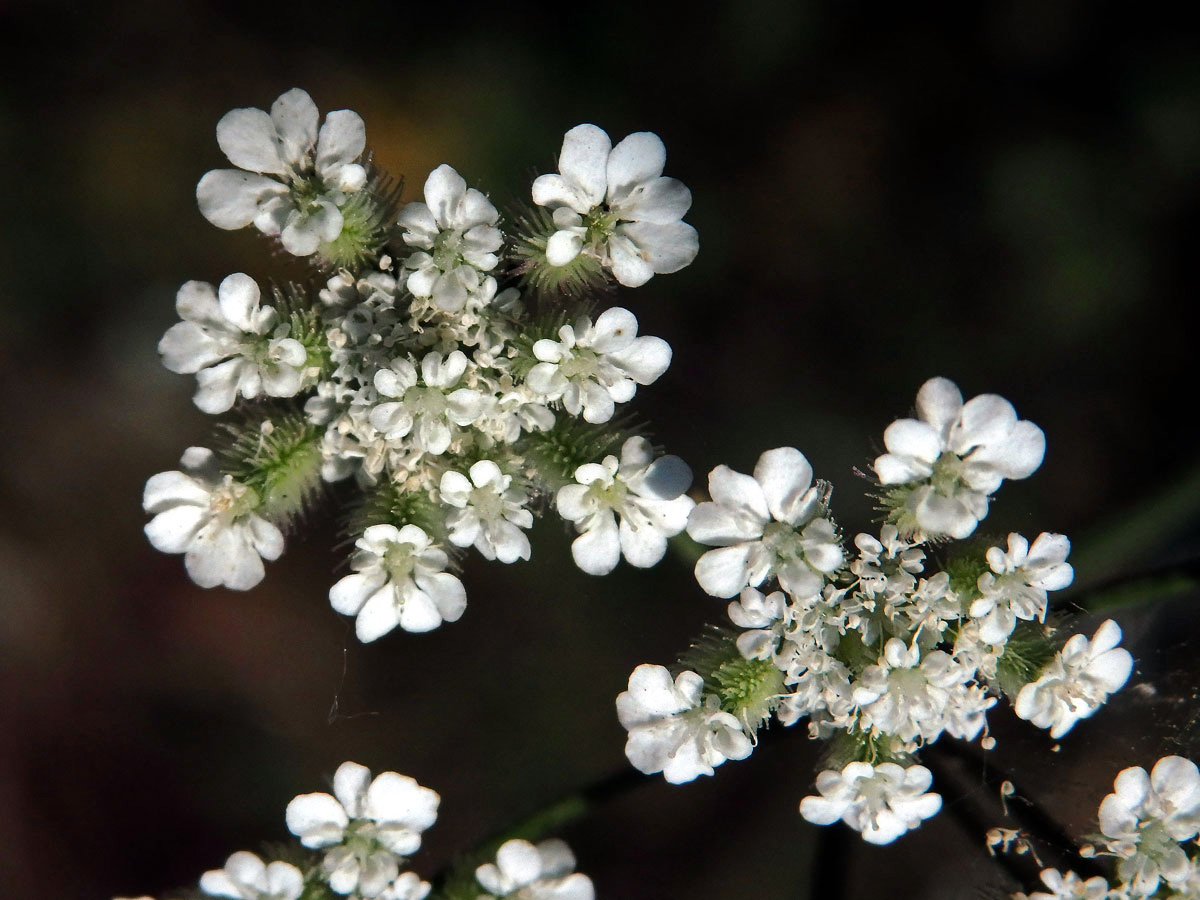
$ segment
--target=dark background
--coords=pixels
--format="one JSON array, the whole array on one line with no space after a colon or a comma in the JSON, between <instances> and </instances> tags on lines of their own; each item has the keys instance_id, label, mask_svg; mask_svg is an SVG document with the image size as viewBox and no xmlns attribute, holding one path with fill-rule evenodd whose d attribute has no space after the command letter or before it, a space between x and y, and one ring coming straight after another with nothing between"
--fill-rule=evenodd
<instances>
[{"instance_id":1,"label":"dark background","mask_svg":"<svg viewBox=\"0 0 1200 900\"><path fill-rule=\"evenodd\" d=\"M703 474L720 462L747 472L762 449L795 444L836 487L835 510L849 533L870 527L873 512L852 469L873 459L888 421L909 411L918 385L934 374L954 378L968 395L997 391L1047 432L1047 460L1032 480L1004 486L985 525L993 532L1059 530L1076 540L1079 596L1103 580L1196 557L1199 497L1193 317L1200 166L1200 66L1196 30L1148 5L1042 1L962 5L957 12L836 1L699 3L671 16L654 4L418 8L404 3L252 4L147 1L116 4L0 4L0 316L0 414L7 433L0 447L0 876L6 897L168 896L235 851L286 837L282 810L294 794L321 789L343 759L410 774L442 794L442 815L413 866L428 878L456 852L581 785L626 768L612 701L639 662L668 663L721 607L697 589L684 559L595 580L572 568L565 530L551 518L535 529L533 562L506 567L471 558L464 577L471 605L461 621L428 635L395 634L363 647L326 601L342 557L334 514L315 517L253 592L201 591L187 580L180 558L155 553L142 536L141 487L212 426L191 404L192 379L167 373L154 351L185 279L302 277L297 261L272 257L256 234L212 229L195 210L194 183L222 165L214 125L229 108L268 105L292 85L307 88L323 112L348 106L363 115L377 163L407 178L412 199L430 168L447 161L502 205L553 165L565 129L590 120L614 136L652 129L667 143L667 172L691 186L702 251L693 266L618 299L676 349L672 369L634 402L661 442ZM889 848L868 848L841 828L816 831L795 810L811 786L817 750L800 731L768 734L754 757L684 787L652 780L564 831L602 898L871 897L996 897L1017 887L985 853L978 827L1003 824L978 764L941 757L947 812ZM1140 661L1130 687L1053 751L1048 737L998 710L996 761L1075 838L1087 831L1116 770L1194 748L1195 598L1116 612Z\"/></svg>"}]
</instances>

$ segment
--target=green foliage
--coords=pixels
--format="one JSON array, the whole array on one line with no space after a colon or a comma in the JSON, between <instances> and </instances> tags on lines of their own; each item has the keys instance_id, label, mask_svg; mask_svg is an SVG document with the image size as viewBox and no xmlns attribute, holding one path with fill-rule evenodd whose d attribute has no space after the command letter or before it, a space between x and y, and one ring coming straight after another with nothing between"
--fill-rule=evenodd
<instances>
[{"instance_id":1,"label":"green foliage","mask_svg":"<svg viewBox=\"0 0 1200 900\"><path fill-rule=\"evenodd\" d=\"M612 282L596 258L585 251L565 266L552 266L546 259L546 242L558 230L553 221L551 210L535 205L522 205L513 216L513 245L511 249L512 265L506 274L517 279L520 287L535 294L542 301L577 300L587 295L612 289Z\"/></svg>"},{"instance_id":2,"label":"green foliage","mask_svg":"<svg viewBox=\"0 0 1200 900\"><path fill-rule=\"evenodd\" d=\"M336 240L321 244L313 260L324 270L346 269L357 275L369 264L377 260L391 238L400 204L399 199L403 182L395 182L368 163L368 182L362 190L350 195L340 209L343 216L343 228Z\"/></svg>"},{"instance_id":3,"label":"green foliage","mask_svg":"<svg viewBox=\"0 0 1200 900\"><path fill-rule=\"evenodd\" d=\"M445 543L445 529L443 508L431 498L426 490L413 488L390 481L382 481L371 488L364 491L362 503L351 513L346 524L346 536L354 540L372 525L389 524L398 528L409 523L421 528L436 542Z\"/></svg>"}]
</instances>

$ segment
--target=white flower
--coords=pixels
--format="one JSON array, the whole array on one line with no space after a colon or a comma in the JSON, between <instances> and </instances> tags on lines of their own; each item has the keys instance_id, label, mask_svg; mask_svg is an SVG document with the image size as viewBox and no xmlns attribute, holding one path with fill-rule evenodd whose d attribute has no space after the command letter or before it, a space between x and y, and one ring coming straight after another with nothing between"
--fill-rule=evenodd
<instances>
[{"instance_id":1,"label":"white flower","mask_svg":"<svg viewBox=\"0 0 1200 900\"><path fill-rule=\"evenodd\" d=\"M421 880L419 876L412 872L405 872L400 874L392 884L387 887L377 896L376 900L423 900L430 892L432 887L430 883Z\"/></svg>"},{"instance_id":2,"label":"white flower","mask_svg":"<svg viewBox=\"0 0 1200 900\"><path fill-rule=\"evenodd\" d=\"M398 879L400 862L420 848L422 832L436 821L439 795L409 777L386 771L372 779L368 768L348 761L338 768L333 781L334 794L312 793L298 796L289 803L286 812L287 827L308 849L327 849L322 864L331 888L338 893L348 894L356 890L362 897L376 898Z\"/></svg>"},{"instance_id":3,"label":"white flower","mask_svg":"<svg viewBox=\"0 0 1200 900\"><path fill-rule=\"evenodd\" d=\"M186 471L173 471L156 474L146 484L143 501L144 510L155 517L145 526L145 532L154 548L166 553L183 553L186 568L191 579L201 587L225 586L237 590L247 590L260 582L264 575L263 559L276 560L283 551L283 537L278 527L254 513L260 499L249 487L219 474L213 451L193 446L185 452L180 463Z\"/></svg>"},{"instance_id":4,"label":"white flower","mask_svg":"<svg viewBox=\"0 0 1200 900\"><path fill-rule=\"evenodd\" d=\"M585 420L592 423L606 423L613 415L616 403L628 402L635 395L637 386L651 384L666 371L672 356L670 346L660 338L649 336L637 337L637 319L627 310L618 307L607 310L599 316L594 325L588 317L581 317L574 326L564 325L559 331L559 341L540 339L533 345L533 353L539 361L529 372L526 382L533 391L549 400L561 399L564 407L573 415L583 414Z\"/></svg>"},{"instance_id":5,"label":"white flower","mask_svg":"<svg viewBox=\"0 0 1200 900\"><path fill-rule=\"evenodd\" d=\"M1194 839L1200 831L1200 773L1194 763L1179 756L1167 756L1158 761L1149 775L1140 767L1131 767L1120 772L1114 782L1115 793L1106 796L1099 807L1100 829L1108 839L1108 850L1122 857L1118 872L1138 893L1147 895L1154 892L1161 878L1176 886L1184 882L1192 875L1188 855L1178 844Z\"/></svg>"},{"instance_id":6,"label":"white flower","mask_svg":"<svg viewBox=\"0 0 1200 900\"><path fill-rule=\"evenodd\" d=\"M765 596L753 587L746 587L741 591L739 599L730 603L727 609L729 617L734 624L746 629L736 640L736 646L745 659L770 659L775 656L779 643L791 625L794 614L783 592L777 591Z\"/></svg>"},{"instance_id":7,"label":"white flower","mask_svg":"<svg viewBox=\"0 0 1200 900\"><path fill-rule=\"evenodd\" d=\"M238 900L297 900L303 891L304 877L300 870L287 862L277 861L266 864L254 854L243 850L230 855L223 870L209 870L202 875L199 883L201 890L210 895Z\"/></svg>"},{"instance_id":8,"label":"white flower","mask_svg":"<svg viewBox=\"0 0 1200 900\"><path fill-rule=\"evenodd\" d=\"M820 593L825 575L834 572L843 562L843 553L831 521L820 516L822 505L819 487L812 484L812 468L802 453L794 448L779 448L762 453L756 465L753 478L720 465L709 474L709 491L713 501L699 504L692 512L686 529L693 540L722 548L705 553L696 564L695 575L701 587L712 596L727 598L737 595L744 586L757 586L770 575L776 576L784 590L797 599Z\"/></svg>"},{"instance_id":9,"label":"white flower","mask_svg":"<svg viewBox=\"0 0 1200 900\"><path fill-rule=\"evenodd\" d=\"M1031 547L1026 539L1017 533L1011 533L1008 538L1008 552L996 546L989 549L986 557L992 572L981 574L977 583L981 596L970 604L969 614L979 620L979 638L990 644L1002 643L1014 629L1017 619L1044 621L1048 600L1046 591L1063 589L1073 581L1073 567L1065 561L1070 549L1070 542L1064 535L1043 533L1038 536Z\"/></svg>"},{"instance_id":10,"label":"white flower","mask_svg":"<svg viewBox=\"0 0 1200 900\"><path fill-rule=\"evenodd\" d=\"M656 135L646 132L633 133L613 147L607 134L595 125L582 124L566 132L558 162L560 174L538 176L532 187L534 203L554 209L554 221L558 229L549 239L546 250L547 262L558 267L569 263L583 250L607 265L621 284L634 288L643 284L654 275L675 272L690 264L699 250L696 230L680 220L691 206L691 192L678 180L661 176L665 163L665 146Z\"/></svg>"},{"instance_id":11,"label":"white flower","mask_svg":"<svg viewBox=\"0 0 1200 900\"><path fill-rule=\"evenodd\" d=\"M1113 620L1106 620L1097 630L1091 641L1082 635L1071 636L1050 662L1037 680L1022 687L1014 705L1016 714L1041 728L1049 728L1051 737L1056 739L1067 733L1077 721L1093 714L1106 700L1109 694L1123 686L1131 673L1133 661L1128 651L1118 647L1121 637L1121 629Z\"/></svg>"},{"instance_id":12,"label":"white flower","mask_svg":"<svg viewBox=\"0 0 1200 900\"><path fill-rule=\"evenodd\" d=\"M634 566L645 568L655 565L665 554L668 538L683 531L694 502L683 493L691 484L691 470L678 456L665 456L655 460L650 443L643 437L631 437L623 443L620 463L615 456L607 456L601 464L590 463L579 467L575 474L577 483L565 485L556 494L557 509L563 518L572 522L581 534L572 544L572 555L578 567L589 574L603 575L613 570L622 554Z\"/></svg>"},{"instance_id":13,"label":"white flower","mask_svg":"<svg viewBox=\"0 0 1200 900\"><path fill-rule=\"evenodd\" d=\"M478 293L484 280L481 273L491 271L498 262L497 252L503 243L503 235L496 226L500 216L492 203L479 190L467 188L465 180L449 165L441 165L429 175L424 186L425 203L413 202L406 205L398 217L405 243L418 249L404 263L412 271L405 284L415 297L432 300L442 311L455 312L463 309L469 297Z\"/></svg>"},{"instance_id":14,"label":"white flower","mask_svg":"<svg viewBox=\"0 0 1200 900\"><path fill-rule=\"evenodd\" d=\"M1110 885L1102 876L1096 876L1083 880L1071 870L1064 874L1055 869L1046 869L1041 871L1040 876L1043 883L1052 893L1038 892L1028 895L1027 900L1109 900Z\"/></svg>"},{"instance_id":15,"label":"white flower","mask_svg":"<svg viewBox=\"0 0 1200 900\"><path fill-rule=\"evenodd\" d=\"M720 710L718 697L703 697L703 678L694 672L684 671L673 682L668 670L660 666L644 664L637 667L630 677L627 691L618 696L616 705L620 723L629 733L625 753L631 764L641 772L650 774L661 771L668 782L677 784L693 780L701 774L712 775L715 767L730 759L744 759L754 748L735 716Z\"/></svg>"},{"instance_id":16,"label":"white flower","mask_svg":"<svg viewBox=\"0 0 1200 900\"><path fill-rule=\"evenodd\" d=\"M302 385L307 352L300 342L287 336L291 326L279 323L275 308L260 305L261 290L253 279L239 272L225 278L217 291L208 283L196 281L185 282L177 294L176 308L183 321L169 328L157 347L168 370L184 374L196 373L200 388L193 399L200 409L213 415L230 410L238 394L251 399L262 393L276 397L293 397Z\"/></svg>"},{"instance_id":17,"label":"white flower","mask_svg":"<svg viewBox=\"0 0 1200 900\"><path fill-rule=\"evenodd\" d=\"M254 224L264 235L278 235L286 251L304 257L316 252L321 243L334 241L341 233L344 220L339 207L345 203L346 195L359 191L366 182L366 170L357 161L365 148L365 129L361 117L347 109L329 113L318 133L318 110L306 91L294 88L277 98L269 114L257 108L232 109L217 125L217 140L226 157L238 168L209 171L197 185L197 197L202 215L217 227L231 230Z\"/></svg>"},{"instance_id":18,"label":"white flower","mask_svg":"<svg viewBox=\"0 0 1200 900\"><path fill-rule=\"evenodd\" d=\"M950 730L954 737L973 739L984 725L984 712L996 702L980 689L972 691L966 686L974 674L971 669L958 663L944 651L936 650L922 656L916 642L908 646L898 638L890 638L885 645L884 652L877 665L868 666L854 684L854 699L861 707L861 728L894 735L909 743L919 738L926 743L934 742L944 730Z\"/></svg>"},{"instance_id":19,"label":"white flower","mask_svg":"<svg viewBox=\"0 0 1200 900\"><path fill-rule=\"evenodd\" d=\"M409 360L401 358L393 359L389 368L377 369L373 379L374 387L383 396L397 399L393 402L382 402L372 408L369 415L370 424L382 433L386 441L395 441L414 431L413 443L420 449L433 455L440 455L446 452L453 438L454 426L469 426L479 417L483 409L483 401L478 391L466 388L453 389L468 369L468 360L461 351L455 350L445 357L437 351L427 353L421 360L420 384L416 368Z\"/></svg>"},{"instance_id":20,"label":"white flower","mask_svg":"<svg viewBox=\"0 0 1200 900\"><path fill-rule=\"evenodd\" d=\"M851 762L840 772L826 769L817 776L816 783L820 796L807 796L800 802L800 813L807 821L820 825L828 825L840 819L851 827L861 832L864 839L873 844L888 844L907 831L919 826L921 821L936 814L941 809L941 795L926 792L933 780L929 770L919 764L904 768L894 763L884 763L874 767L864 762Z\"/></svg>"},{"instance_id":21,"label":"white flower","mask_svg":"<svg viewBox=\"0 0 1200 900\"><path fill-rule=\"evenodd\" d=\"M497 851L496 863L486 863L476 869L476 879L492 898L516 898L520 900L594 900L595 892L591 880L585 875L573 872L575 861L573 853L564 841L552 839L534 845L524 840L514 839L505 842Z\"/></svg>"},{"instance_id":22,"label":"white flower","mask_svg":"<svg viewBox=\"0 0 1200 900\"><path fill-rule=\"evenodd\" d=\"M508 563L530 558L530 547L528 539L521 529L531 527L533 520L532 514L525 506L529 499L525 492L511 485L512 477L503 473L494 461L482 460L469 467L470 480L460 472L450 471L444 473L440 482L441 500L454 508L446 519L450 542L460 547L474 546L486 558Z\"/></svg>"},{"instance_id":23,"label":"white flower","mask_svg":"<svg viewBox=\"0 0 1200 900\"><path fill-rule=\"evenodd\" d=\"M356 573L343 577L330 589L331 606L341 614L357 616L356 633L360 641L371 642L398 626L409 632L424 632L436 628L444 621L456 622L466 607L466 592L460 580L445 571L449 559L444 551L432 546L429 536L419 526L408 524L399 529L391 525L381 524L368 527L356 542L357 551L350 563Z\"/></svg>"},{"instance_id":24,"label":"white flower","mask_svg":"<svg viewBox=\"0 0 1200 900\"><path fill-rule=\"evenodd\" d=\"M860 556L850 564L850 570L858 579L858 587L870 600L881 596L885 601L912 591L916 583L915 575L923 571L925 554L922 550L899 537L898 528L893 524L883 524L879 538L863 533L857 534L854 541Z\"/></svg>"},{"instance_id":25,"label":"white flower","mask_svg":"<svg viewBox=\"0 0 1200 900\"><path fill-rule=\"evenodd\" d=\"M994 394L979 395L964 404L958 388L946 378L932 378L918 392L916 404L918 419L895 420L883 433L887 453L876 458L873 467L882 485L913 485L904 509L915 518L916 526L930 536L945 535L960 539L969 536L987 512L988 498L1005 479L1024 479L1039 467L1044 456L1045 440L1041 429L1029 421L1018 420L1010 402Z\"/></svg>"}]
</instances>

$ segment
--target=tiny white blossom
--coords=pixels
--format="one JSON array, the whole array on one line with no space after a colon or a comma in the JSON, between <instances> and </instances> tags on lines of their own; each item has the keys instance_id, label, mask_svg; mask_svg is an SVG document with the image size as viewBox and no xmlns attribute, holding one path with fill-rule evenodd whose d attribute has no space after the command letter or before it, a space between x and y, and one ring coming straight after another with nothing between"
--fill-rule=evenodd
<instances>
[{"instance_id":1,"label":"tiny white blossom","mask_svg":"<svg viewBox=\"0 0 1200 900\"><path fill-rule=\"evenodd\" d=\"M367 172L358 161L365 147L365 127L360 116L349 109L330 112L318 131L319 112L309 95L301 89L291 89L276 100L269 114L257 108L234 109L221 118L217 127L217 141L230 162L239 168L209 171L197 185L197 197L202 215L217 227L230 230L253 224L265 235L278 236L286 251L304 257L316 252L321 243L336 240L345 224L340 208L348 195L363 189Z\"/></svg>"},{"instance_id":2,"label":"tiny white blossom","mask_svg":"<svg viewBox=\"0 0 1200 900\"><path fill-rule=\"evenodd\" d=\"M1090 642L1084 635L1073 635L1056 654L1037 680L1022 687L1014 704L1015 714L1041 728L1050 728L1050 736L1056 739L1067 733L1077 721L1090 716L1106 701L1107 697L1125 684L1132 670L1132 657L1125 649L1118 647L1121 637L1121 629L1113 620L1106 620L1097 630Z\"/></svg>"},{"instance_id":3,"label":"tiny white blossom","mask_svg":"<svg viewBox=\"0 0 1200 900\"><path fill-rule=\"evenodd\" d=\"M508 563L529 558L531 550L528 538L521 529L529 528L533 522L532 514L525 506L529 498L523 490L512 486L512 476L503 473L497 464L490 460L482 460L469 467L469 478L456 471L444 472L440 482L441 500L454 508L446 519L450 542L460 547L474 546L486 558Z\"/></svg>"},{"instance_id":4,"label":"tiny white blossom","mask_svg":"<svg viewBox=\"0 0 1200 900\"><path fill-rule=\"evenodd\" d=\"M245 851L240 851L231 855L226 862L224 869L207 871L201 876L199 884L202 891L209 895L236 900L297 900L303 891L304 877L301 871L287 862L277 861L266 864L255 854Z\"/></svg>"},{"instance_id":5,"label":"tiny white blossom","mask_svg":"<svg viewBox=\"0 0 1200 900\"><path fill-rule=\"evenodd\" d=\"M397 358L386 368L380 368L374 373L373 384L381 396L397 399L380 403L371 409L369 419L373 427L379 430L387 441L395 441L413 432L413 443L417 448L433 455L441 455L450 447L456 427L469 426L479 417L484 407L480 392L467 388L456 388L470 364L462 351L455 350L445 357L435 350L422 357L419 380L416 367L407 359Z\"/></svg>"},{"instance_id":6,"label":"tiny white blossom","mask_svg":"<svg viewBox=\"0 0 1200 900\"><path fill-rule=\"evenodd\" d=\"M883 763L874 767L864 762L851 762L842 771L826 770L817 775L816 784L819 796L806 796L800 803L800 813L807 821L820 825L829 825L839 819L860 832L868 843L886 844L919 825L921 821L936 814L941 809L941 795L926 792L932 782L931 772L923 766L915 765L904 768L894 763Z\"/></svg>"},{"instance_id":7,"label":"tiny white blossom","mask_svg":"<svg viewBox=\"0 0 1200 900\"><path fill-rule=\"evenodd\" d=\"M549 400L560 400L571 415L581 415L590 423L606 423L613 415L616 403L628 402L635 394L638 385L647 385L658 379L668 368L672 356L670 346L660 338L637 335L637 319L627 310L616 306L603 312L594 323L584 315L573 325L564 325L559 330L559 341L540 339L533 345L533 353L539 361L529 372L526 382L530 389Z\"/></svg>"},{"instance_id":8,"label":"tiny white blossom","mask_svg":"<svg viewBox=\"0 0 1200 900\"><path fill-rule=\"evenodd\" d=\"M356 634L362 642L372 641L398 626L409 632L424 632L437 628L443 621L456 622L466 607L466 592L460 580L445 571L448 561L447 553L433 546L427 533L416 525L408 524L399 529L391 525L381 524L368 527L356 542L357 551L351 561L354 573L339 580L330 590L331 605L339 613L356 616Z\"/></svg>"},{"instance_id":9,"label":"tiny white blossom","mask_svg":"<svg viewBox=\"0 0 1200 900\"><path fill-rule=\"evenodd\" d=\"M1149 776L1142 767L1127 768L1119 773L1114 782L1114 792L1105 797L1099 808L1100 829L1108 839L1108 850L1122 858L1118 868L1121 877L1140 895L1153 894L1161 878L1173 885L1181 885L1192 873L1188 855L1179 842L1191 841L1200 831L1200 772L1192 761L1176 756L1167 756L1158 761Z\"/></svg>"},{"instance_id":10,"label":"tiny white blossom","mask_svg":"<svg viewBox=\"0 0 1200 900\"><path fill-rule=\"evenodd\" d=\"M277 527L254 512L258 502L257 494L247 486L219 474L214 453L206 448L193 447L184 452L181 463L184 470L159 473L150 478L145 487L142 507L154 517L145 527L145 532L154 548L166 553L183 553L186 568L191 579L201 587L225 586L237 590L247 590L260 582L264 575L263 559L276 560L284 548L283 535Z\"/></svg>"},{"instance_id":11,"label":"tiny white blossom","mask_svg":"<svg viewBox=\"0 0 1200 900\"><path fill-rule=\"evenodd\" d=\"M931 536L946 535L959 539L969 536L987 512L988 500L1005 478L1022 480L1040 467L1046 446L1043 432L1031 422L1018 419L1010 402L994 394L979 395L964 404L959 388L946 378L932 378L918 392L916 404L918 419L899 419L887 427L883 438L888 452L876 458L873 467L882 485L913 485L904 507L922 531Z\"/></svg>"},{"instance_id":12,"label":"tiny white blossom","mask_svg":"<svg viewBox=\"0 0 1200 900\"><path fill-rule=\"evenodd\" d=\"M433 885L423 880L413 872L405 872L400 874L394 882L386 888L377 896L376 900L422 900L429 895Z\"/></svg>"},{"instance_id":13,"label":"tiny white blossom","mask_svg":"<svg viewBox=\"0 0 1200 900\"><path fill-rule=\"evenodd\" d=\"M581 251L594 255L624 286L637 287L655 275L678 271L688 265L698 253L698 235L693 227L681 221L691 204L691 192L678 180L661 176L665 163L665 146L656 135L646 132L633 133L613 147L607 134L595 125L581 124L566 133L559 158L559 174L542 175L533 182L532 193L535 204L552 208L557 231L549 238L546 249L547 262L558 267L570 263Z\"/></svg>"},{"instance_id":14,"label":"tiny white blossom","mask_svg":"<svg viewBox=\"0 0 1200 900\"><path fill-rule=\"evenodd\" d=\"M398 217L405 243L417 249L403 264L412 271L405 284L414 297L431 300L443 311L456 312L462 310L471 296L479 293L485 278L481 273L493 270L498 262L497 252L503 243L503 235L497 227L499 213L486 196L476 189L467 189L465 180L449 165L441 165L429 175L424 186L425 203L413 202L406 205Z\"/></svg>"},{"instance_id":15,"label":"tiny white blossom","mask_svg":"<svg viewBox=\"0 0 1200 900\"><path fill-rule=\"evenodd\" d=\"M970 604L969 615L979 620L979 636L985 642L994 644L1003 642L1013 630L1017 619L1044 621L1048 600L1046 591L1066 588L1073 579L1073 567L1065 561L1070 549L1070 542L1064 535L1041 533L1032 544L1019 534L1011 533L1008 538L1008 552L994 546L988 550L986 557L992 571L980 575L977 584L981 596Z\"/></svg>"},{"instance_id":16,"label":"tiny white blossom","mask_svg":"<svg viewBox=\"0 0 1200 900\"><path fill-rule=\"evenodd\" d=\"M486 863L476 868L476 879L487 893L479 898L513 898L517 900L594 900L595 892L591 880L585 875L574 872L575 857L564 841L553 839L541 842L535 846L526 840L514 839L505 842L497 851L495 863Z\"/></svg>"},{"instance_id":17,"label":"tiny white blossom","mask_svg":"<svg viewBox=\"0 0 1200 900\"><path fill-rule=\"evenodd\" d=\"M421 833L436 821L439 795L409 777L386 771L372 779L368 768L347 761L339 767L333 778L334 795L313 793L298 796L289 803L286 812L287 827L308 848L325 850L322 867L331 888L337 893L348 894L355 891L364 898L376 898L395 883L400 873L400 863L420 847Z\"/></svg>"},{"instance_id":18,"label":"tiny white blossom","mask_svg":"<svg viewBox=\"0 0 1200 900\"><path fill-rule=\"evenodd\" d=\"M622 554L632 565L643 568L655 565L666 554L667 538L683 531L694 502L684 494L691 483L691 470L678 456L665 456L655 460L650 443L643 437L632 437L623 442L620 463L616 456L609 455L599 464L592 463L581 466L575 472L576 484L565 485L556 494L556 506L564 519L573 522L580 535L572 544L572 555L577 565L588 574L602 575L612 571Z\"/></svg>"},{"instance_id":19,"label":"tiny white blossom","mask_svg":"<svg viewBox=\"0 0 1200 900\"><path fill-rule=\"evenodd\" d=\"M1085 880L1081 878L1072 871L1062 873L1055 869L1045 869L1040 872L1041 881L1052 893L1038 891L1028 895L1015 895L1030 900L1115 900L1110 893L1110 887L1106 879L1101 876L1094 876Z\"/></svg>"},{"instance_id":20,"label":"tiny white blossom","mask_svg":"<svg viewBox=\"0 0 1200 900\"><path fill-rule=\"evenodd\" d=\"M217 414L229 411L238 395L251 399L262 393L276 397L291 397L301 389L307 352L301 342L289 337L290 325L278 322L278 313L272 306L260 306L261 292L256 282L245 274L235 273L225 278L216 290L208 283L196 281L185 282L177 294L176 308L183 321L170 327L157 347L168 370L184 374L197 374L199 389L193 400L204 413Z\"/></svg>"},{"instance_id":21,"label":"tiny white blossom","mask_svg":"<svg viewBox=\"0 0 1200 900\"><path fill-rule=\"evenodd\" d=\"M843 552L831 521L821 516L822 506L820 487L812 484L812 468L802 453L794 448L778 448L761 454L751 478L722 465L710 472L708 488L713 501L699 504L690 514L687 531L694 540L721 548L705 553L696 564L695 575L701 587L712 596L727 598L737 595L744 586L757 586L770 575L776 576L784 590L797 599L820 593L826 575L836 570L843 562Z\"/></svg>"},{"instance_id":22,"label":"tiny white blossom","mask_svg":"<svg viewBox=\"0 0 1200 900\"><path fill-rule=\"evenodd\" d=\"M735 716L720 710L718 697L703 697L703 680L696 672L685 671L672 681L669 671L661 666L642 664L630 676L627 692L620 693L616 702L619 721L629 733L625 751L630 763L641 772L651 774L661 771L668 782L677 784L693 780L701 774L712 775L715 767L730 759L742 759L750 755L753 747Z\"/></svg>"}]
</instances>

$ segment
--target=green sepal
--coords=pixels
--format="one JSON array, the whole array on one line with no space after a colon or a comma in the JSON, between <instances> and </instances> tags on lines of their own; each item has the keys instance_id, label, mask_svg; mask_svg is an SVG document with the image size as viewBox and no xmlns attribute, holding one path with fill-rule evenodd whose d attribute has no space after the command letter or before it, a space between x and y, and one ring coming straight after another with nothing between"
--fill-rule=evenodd
<instances>
[{"instance_id":1,"label":"green sepal","mask_svg":"<svg viewBox=\"0 0 1200 900\"><path fill-rule=\"evenodd\" d=\"M552 266L546 259L547 241L558 229L553 220L552 211L542 206L522 204L512 213L513 230L511 250L507 257L509 265L505 274L517 280L521 288L535 294L539 299L555 301L578 299L590 294L613 290L613 283L597 258L585 251L565 266Z\"/></svg>"},{"instance_id":2,"label":"green sepal","mask_svg":"<svg viewBox=\"0 0 1200 900\"><path fill-rule=\"evenodd\" d=\"M393 178L375 167L368 156L364 163L368 172L367 184L359 191L350 195L340 208L343 218L342 232L332 242L322 243L312 258L313 262L325 272L344 268L356 275L379 258L393 236L400 204L403 180Z\"/></svg>"},{"instance_id":3,"label":"green sepal","mask_svg":"<svg viewBox=\"0 0 1200 900\"><path fill-rule=\"evenodd\" d=\"M324 461L320 446L324 429L311 423L297 409L269 406L258 408L259 416L238 424L225 423L225 442L217 451L222 471L253 490L258 498L256 513L277 524L285 525L309 511L319 496L323 483L319 474Z\"/></svg>"},{"instance_id":4,"label":"green sepal","mask_svg":"<svg viewBox=\"0 0 1200 900\"><path fill-rule=\"evenodd\" d=\"M299 341L306 350L304 389L311 389L318 381L327 379L333 370L326 333L319 305L313 303L306 287L295 283L272 285L273 301L281 319L290 325L289 337Z\"/></svg>"},{"instance_id":5,"label":"green sepal","mask_svg":"<svg viewBox=\"0 0 1200 900\"><path fill-rule=\"evenodd\" d=\"M631 418L621 417L602 424L594 424L560 412L554 426L546 432L529 432L517 443L517 450L529 463L530 474L538 480L538 487L551 494L563 486L574 482L575 471L584 464L601 462L606 456L618 454L624 441L638 433Z\"/></svg>"},{"instance_id":6,"label":"green sepal","mask_svg":"<svg viewBox=\"0 0 1200 900\"><path fill-rule=\"evenodd\" d=\"M818 765L820 769L840 771L851 762L865 762L873 766L888 762L908 767L916 761L915 755L904 750L904 742L897 737L885 733L875 734L857 729L852 731L838 731L829 741Z\"/></svg>"},{"instance_id":7,"label":"green sepal","mask_svg":"<svg viewBox=\"0 0 1200 900\"><path fill-rule=\"evenodd\" d=\"M364 489L361 502L350 514L346 523L345 531L348 538L353 541L372 525L387 524L400 528L407 524L413 524L423 529L432 541L444 544L446 539L445 514L442 506L432 500L428 492L420 487L410 488L389 480L380 482L370 488Z\"/></svg>"},{"instance_id":8,"label":"green sepal","mask_svg":"<svg viewBox=\"0 0 1200 900\"><path fill-rule=\"evenodd\" d=\"M1050 636L1051 629L1039 623L1020 621L1005 643L1003 655L998 658L996 682L999 688L1010 701L1014 702L1021 689L1027 684L1037 680L1041 673L1053 658L1061 645Z\"/></svg>"}]
</instances>

